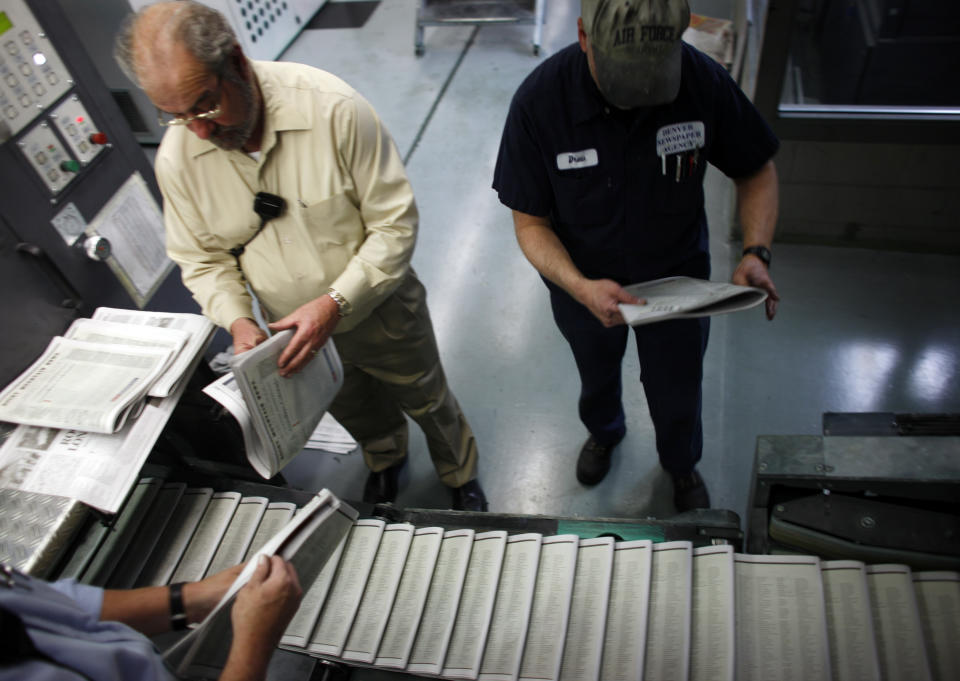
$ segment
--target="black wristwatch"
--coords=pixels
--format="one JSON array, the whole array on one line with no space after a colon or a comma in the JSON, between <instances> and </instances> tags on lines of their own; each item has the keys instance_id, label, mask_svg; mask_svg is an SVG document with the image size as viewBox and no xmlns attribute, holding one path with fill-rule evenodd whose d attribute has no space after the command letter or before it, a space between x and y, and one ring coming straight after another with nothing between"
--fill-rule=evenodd
<instances>
[{"instance_id":1,"label":"black wristwatch","mask_svg":"<svg viewBox=\"0 0 960 681\"><path fill-rule=\"evenodd\" d=\"M744 256L751 254L757 256L765 265L769 270L771 263L772 255L770 249L761 245L746 247L741 254Z\"/></svg>"}]
</instances>

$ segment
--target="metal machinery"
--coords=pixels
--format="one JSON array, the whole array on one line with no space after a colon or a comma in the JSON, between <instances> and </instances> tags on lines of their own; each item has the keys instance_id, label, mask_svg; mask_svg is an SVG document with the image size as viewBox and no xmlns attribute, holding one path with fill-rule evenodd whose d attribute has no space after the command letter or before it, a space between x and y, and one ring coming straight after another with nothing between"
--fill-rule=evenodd
<instances>
[{"instance_id":1,"label":"metal machinery","mask_svg":"<svg viewBox=\"0 0 960 681\"><path fill-rule=\"evenodd\" d=\"M39 355L52 336L63 332L73 318L90 314L96 306L131 307L173 311L198 311L165 254L159 192L149 162L58 4L36 0L3 0L0 4L0 184L4 197L0 205L0 280L4 296L0 308L6 322L0 345L0 385L5 385Z\"/></svg>"},{"instance_id":2,"label":"metal machinery","mask_svg":"<svg viewBox=\"0 0 960 681\"><path fill-rule=\"evenodd\" d=\"M424 51L423 35L425 26L480 25L494 23L533 24L532 50L534 55L538 55L540 49L545 0L421 0L417 10L415 33L415 52L419 57Z\"/></svg>"},{"instance_id":3,"label":"metal machinery","mask_svg":"<svg viewBox=\"0 0 960 681\"><path fill-rule=\"evenodd\" d=\"M917 569L959 570L960 560L960 415L864 414L824 414L824 435L762 436L758 438L748 520L747 551L751 553L803 552L818 555L825 559L850 559L873 563L903 563Z\"/></svg>"}]
</instances>

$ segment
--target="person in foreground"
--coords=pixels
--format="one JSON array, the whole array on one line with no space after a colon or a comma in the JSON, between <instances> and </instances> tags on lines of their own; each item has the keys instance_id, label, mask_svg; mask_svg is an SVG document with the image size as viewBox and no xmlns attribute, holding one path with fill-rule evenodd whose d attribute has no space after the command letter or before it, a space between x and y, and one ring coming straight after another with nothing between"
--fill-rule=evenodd
<instances>
[{"instance_id":1,"label":"person in foreground","mask_svg":"<svg viewBox=\"0 0 960 681\"><path fill-rule=\"evenodd\" d=\"M166 130L154 164L163 197L168 255L181 267L183 280L210 319L230 331L238 354L266 340L266 332L255 322L253 292L271 330L296 329L293 338L278 360L282 376L299 371L333 335L344 366L344 384L329 410L361 445L370 472L363 494L364 501L376 503L396 500L399 475L407 454L407 414L424 430L431 457L441 481L451 489L454 509L485 511L487 503L477 477L477 450L473 433L445 379L427 306L426 292L410 266L419 221L415 200L396 146L371 106L352 88L331 74L302 64L248 61L225 17L197 2L183 1L152 4L129 18L118 37L116 55L120 64L155 104Z\"/></svg>"},{"instance_id":2,"label":"person in foreground","mask_svg":"<svg viewBox=\"0 0 960 681\"><path fill-rule=\"evenodd\" d=\"M200 581L176 586L149 587L127 590L106 590L68 580L52 583L26 576L5 565L0 566L0 618L4 640L0 650L0 681L55 681L73 679L93 681L147 681L176 679L148 637L201 621L222 598L243 567L233 567ZM248 583L239 590L231 610L233 641L219 681L257 681L265 678L268 663L284 631L297 609L303 594L294 567L280 557L261 555Z\"/></svg>"},{"instance_id":3,"label":"person in foreground","mask_svg":"<svg viewBox=\"0 0 960 681\"><path fill-rule=\"evenodd\" d=\"M610 469L612 453L627 431L622 403L621 364L629 332L617 305L640 302L623 290L626 284L677 275L710 279L710 263L703 186L706 163L712 163L735 181L745 249L732 277L733 283L761 287L767 291L766 315L773 319L779 298L768 270L777 213L778 191L773 157L780 144L760 115L721 66L680 39L691 17L686 0L582 0L577 42L550 57L526 78L512 100L502 136L492 187L512 213L518 244L548 286L555 322L572 349L581 380L579 415L590 434L577 461L577 479L588 486L600 482ZM708 490L696 467L702 455L701 387L703 358L708 340L709 318L672 320L635 328L643 385L655 431L660 464L672 476L677 511L710 507Z\"/></svg>"}]
</instances>

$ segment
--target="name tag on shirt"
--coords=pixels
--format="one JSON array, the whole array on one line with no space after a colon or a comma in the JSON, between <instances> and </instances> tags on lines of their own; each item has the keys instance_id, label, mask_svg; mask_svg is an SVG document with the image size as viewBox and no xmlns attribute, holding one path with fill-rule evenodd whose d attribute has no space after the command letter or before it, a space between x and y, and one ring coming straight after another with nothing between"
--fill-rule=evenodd
<instances>
[{"instance_id":1,"label":"name tag on shirt","mask_svg":"<svg viewBox=\"0 0 960 681\"><path fill-rule=\"evenodd\" d=\"M598 165L598 154L596 149L588 149L586 150L571 152L564 152L557 155L557 166L559 170L569 170L595 166Z\"/></svg>"},{"instance_id":2,"label":"name tag on shirt","mask_svg":"<svg viewBox=\"0 0 960 681\"><path fill-rule=\"evenodd\" d=\"M705 144L705 127L703 121L690 121L663 126L657 131L656 142L657 155L663 157L703 148Z\"/></svg>"}]
</instances>

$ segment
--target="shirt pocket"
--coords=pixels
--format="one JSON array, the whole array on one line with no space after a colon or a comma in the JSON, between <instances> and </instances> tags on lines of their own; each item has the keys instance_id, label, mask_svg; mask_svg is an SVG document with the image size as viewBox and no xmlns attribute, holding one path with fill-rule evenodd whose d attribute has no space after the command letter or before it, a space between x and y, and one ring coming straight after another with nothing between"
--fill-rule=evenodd
<instances>
[{"instance_id":1,"label":"shirt pocket","mask_svg":"<svg viewBox=\"0 0 960 681\"><path fill-rule=\"evenodd\" d=\"M559 220L566 224L584 226L608 224L615 212L615 207L611 199L610 178L600 167L555 172L553 183L555 199Z\"/></svg>"}]
</instances>

